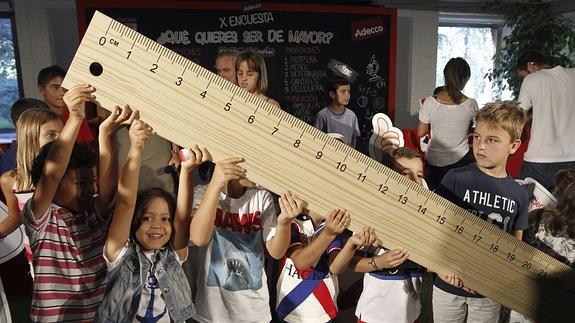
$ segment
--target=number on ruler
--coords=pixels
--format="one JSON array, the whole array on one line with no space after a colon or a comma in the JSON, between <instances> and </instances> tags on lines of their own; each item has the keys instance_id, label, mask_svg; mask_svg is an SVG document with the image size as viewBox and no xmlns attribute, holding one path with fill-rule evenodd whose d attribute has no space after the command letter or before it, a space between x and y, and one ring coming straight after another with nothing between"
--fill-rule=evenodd
<instances>
[{"instance_id":1,"label":"number on ruler","mask_svg":"<svg viewBox=\"0 0 575 323\"><path fill-rule=\"evenodd\" d=\"M541 269L538 274L539 277L541 278L545 278L547 276L547 272L545 270Z\"/></svg>"},{"instance_id":2,"label":"number on ruler","mask_svg":"<svg viewBox=\"0 0 575 323\"><path fill-rule=\"evenodd\" d=\"M255 116L254 115L250 115L248 118L248 123L252 124L255 120Z\"/></svg>"},{"instance_id":3,"label":"number on ruler","mask_svg":"<svg viewBox=\"0 0 575 323\"><path fill-rule=\"evenodd\" d=\"M476 235L473 236L473 242L477 243L478 242L482 239L482 236L476 234Z\"/></svg>"},{"instance_id":4,"label":"number on ruler","mask_svg":"<svg viewBox=\"0 0 575 323\"><path fill-rule=\"evenodd\" d=\"M363 182L366 180L366 175L362 174L364 173L359 173L358 176L357 180Z\"/></svg>"},{"instance_id":5,"label":"number on ruler","mask_svg":"<svg viewBox=\"0 0 575 323\"><path fill-rule=\"evenodd\" d=\"M491 252L497 252L499 248L500 247L496 244L491 244L490 249Z\"/></svg>"},{"instance_id":6,"label":"number on ruler","mask_svg":"<svg viewBox=\"0 0 575 323\"><path fill-rule=\"evenodd\" d=\"M271 134L272 135L274 135L279 129L276 127L274 127L274 129Z\"/></svg>"},{"instance_id":7,"label":"number on ruler","mask_svg":"<svg viewBox=\"0 0 575 323\"><path fill-rule=\"evenodd\" d=\"M299 148L301 142L300 139L296 139L293 145L295 148Z\"/></svg>"},{"instance_id":8,"label":"number on ruler","mask_svg":"<svg viewBox=\"0 0 575 323\"><path fill-rule=\"evenodd\" d=\"M201 95L204 100L207 94L207 91L204 91L200 93L200 97Z\"/></svg>"},{"instance_id":9,"label":"number on ruler","mask_svg":"<svg viewBox=\"0 0 575 323\"><path fill-rule=\"evenodd\" d=\"M231 102L229 102L224 106L224 110L226 111L230 111L231 107Z\"/></svg>"},{"instance_id":10,"label":"number on ruler","mask_svg":"<svg viewBox=\"0 0 575 323\"><path fill-rule=\"evenodd\" d=\"M175 83L177 86L181 86L183 79L182 77L178 77Z\"/></svg>"},{"instance_id":11,"label":"number on ruler","mask_svg":"<svg viewBox=\"0 0 575 323\"><path fill-rule=\"evenodd\" d=\"M408 200L408 197L403 195L399 195L399 197L398 201L402 204L406 204Z\"/></svg>"},{"instance_id":12,"label":"number on ruler","mask_svg":"<svg viewBox=\"0 0 575 323\"><path fill-rule=\"evenodd\" d=\"M516 256L515 255L515 254L510 252L509 254L508 252L507 259L507 260L512 261L514 261Z\"/></svg>"},{"instance_id":13,"label":"number on ruler","mask_svg":"<svg viewBox=\"0 0 575 323\"><path fill-rule=\"evenodd\" d=\"M127 52L128 54L126 58L127 59L129 59L132 52L133 51L129 51Z\"/></svg>"},{"instance_id":14,"label":"number on ruler","mask_svg":"<svg viewBox=\"0 0 575 323\"><path fill-rule=\"evenodd\" d=\"M418 210L418 212L424 215L425 215L425 214L427 210L428 209L422 206L424 205L419 205Z\"/></svg>"},{"instance_id":15,"label":"number on ruler","mask_svg":"<svg viewBox=\"0 0 575 323\"><path fill-rule=\"evenodd\" d=\"M531 269L532 265L532 263L528 261L524 261L521 267L527 270Z\"/></svg>"},{"instance_id":16,"label":"number on ruler","mask_svg":"<svg viewBox=\"0 0 575 323\"><path fill-rule=\"evenodd\" d=\"M318 159L318 160L322 158L323 154L322 151L318 151L316 155L316 159Z\"/></svg>"},{"instance_id":17,"label":"number on ruler","mask_svg":"<svg viewBox=\"0 0 575 323\"><path fill-rule=\"evenodd\" d=\"M459 225L456 225L455 230L454 230L456 233L461 235L464 231L464 227Z\"/></svg>"},{"instance_id":18,"label":"number on ruler","mask_svg":"<svg viewBox=\"0 0 575 323\"><path fill-rule=\"evenodd\" d=\"M337 162L336 170L337 169L341 171L341 172L345 172L345 171L347 167L347 165L346 164L341 162Z\"/></svg>"},{"instance_id":19,"label":"number on ruler","mask_svg":"<svg viewBox=\"0 0 575 323\"><path fill-rule=\"evenodd\" d=\"M436 222L441 223L439 224L444 224L446 219L446 218L442 216L438 216L436 220Z\"/></svg>"},{"instance_id":20,"label":"number on ruler","mask_svg":"<svg viewBox=\"0 0 575 323\"><path fill-rule=\"evenodd\" d=\"M380 183L378 190L380 192L383 194L387 194L386 193L389 189L389 187L385 185L381 184Z\"/></svg>"},{"instance_id":21,"label":"number on ruler","mask_svg":"<svg viewBox=\"0 0 575 323\"><path fill-rule=\"evenodd\" d=\"M152 63L152 68L149 70L153 73L157 73L155 72L158 68L158 65L154 63L153 65Z\"/></svg>"}]
</instances>

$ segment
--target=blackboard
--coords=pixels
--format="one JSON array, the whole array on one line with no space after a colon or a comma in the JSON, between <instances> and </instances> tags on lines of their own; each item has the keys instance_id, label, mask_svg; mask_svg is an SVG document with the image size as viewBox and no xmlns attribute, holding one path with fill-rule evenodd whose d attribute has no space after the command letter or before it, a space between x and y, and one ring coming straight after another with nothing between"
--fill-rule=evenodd
<instances>
[{"instance_id":1,"label":"blackboard","mask_svg":"<svg viewBox=\"0 0 575 323\"><path fill-rule=\"evenodd\" d=\"M266 94L278 101L283 109L306 122L313 124L316 113L328 104L325 88L325 78L332 73L327 67L331 60L342 62L359 74L352 86L349 106L357 115L362 135L358 142L358 150L367 153L367 143L372 130L371 119L374 113L383 112L394 118L396 19L396 10L381 7L359 6L288 4L253 2L248 3L203 1L99 1L79 0L77 4L80 34L83 34L94 11L99 10L204 67L212 70L218 51L225 48L235 50L254 48L264 55L268 70L269 87Z\"/></svg>"}]
</instances>

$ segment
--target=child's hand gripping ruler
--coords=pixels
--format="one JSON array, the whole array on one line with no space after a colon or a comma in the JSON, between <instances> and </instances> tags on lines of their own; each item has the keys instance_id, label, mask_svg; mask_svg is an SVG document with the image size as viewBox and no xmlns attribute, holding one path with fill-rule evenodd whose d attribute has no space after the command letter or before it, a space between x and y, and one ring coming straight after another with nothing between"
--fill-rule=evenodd
<instances>
[{"instance_id":1,"label":"child's hand gripping ruler","mask_svg":"<svg viewBox=\"0 0 575 323\"><path fill-rule=\"evenodd\" d=\"M554 321L575 318L575 279L561 280L570 271L568 267L449 202L287 113L263 101L224 79L96 11L62 85L69 89L73 84L88 83L98 89L95 94L100 105L109 109L116 105L127 104L140 110L142 120L150 124L158 134L184 147L198 143L207 146L215 160L233 156L245 157L244 166L250 179L276 193L290 188L307 201L311 210L325 214L334 207L346 208L352 214L352 228L357 230L366 225L374 227L387 248L406 247L410 253L410 259L438 273L458 273L468 287L528 316L535 317L537 309L552 303L557 310L549 309ZM537 302L542 297L545 304Z\"/></svg>"}]
</instances>

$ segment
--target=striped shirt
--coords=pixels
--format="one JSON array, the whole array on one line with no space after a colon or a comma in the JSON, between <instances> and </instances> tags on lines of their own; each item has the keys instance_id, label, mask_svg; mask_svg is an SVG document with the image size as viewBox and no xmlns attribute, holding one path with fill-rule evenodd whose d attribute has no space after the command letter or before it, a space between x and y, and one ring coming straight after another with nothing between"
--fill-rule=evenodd
<instances>
[{"instance_id":1,"label":"striped shirt","mask_svg":"<svg viewBox=\"0 0 575 323\"><path fill-rule=\"evenodd\" d=\"M103 298L105 292L107 271L102 252L106 237L106 223L98 214L95 208L80 214L73 214L65 208L52 204L41 218L35 220L32 213L31 200L25 204L23 220L30 242L33 255L33 265L35 274L31 315L32 321L51 322L91 322Z\"/></svg>"}]
</instances>

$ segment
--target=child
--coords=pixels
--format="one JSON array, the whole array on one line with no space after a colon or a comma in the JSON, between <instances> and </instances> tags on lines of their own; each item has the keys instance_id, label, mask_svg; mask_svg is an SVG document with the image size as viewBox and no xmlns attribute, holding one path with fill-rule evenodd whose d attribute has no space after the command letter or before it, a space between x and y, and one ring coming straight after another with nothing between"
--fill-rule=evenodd
<instances>
[{"instance_id":1,"label":"child","mask_svg":"<svg viewBox=\"0 0 575 323\"><path fill-rule=\"evenodd\" d=\"M280 107L279 102L266 96L265 94L268 87L268 81L266 64L263 56L255 50L248 50L241 53L237 56L235 68L237 75L237 82L240 87L257 96L275 106Z\"/></svg>"},{"instance_id":2,"label":"child","mask_svg":"<svg viewBox=\"0 0 575 323\"><path fill-rule=\"evenodd\" d=\"M30 175L30 171L34 157L39 153L41 148L46 144L55 140L61 131L63 126L62 120L58 114L48 109L32 109L23 113L16 125L17 134L20 144L17 150L16 163L16 169L5 173L0 177L0 181L8 210L8 216L0 225L0 235L5 236L9 234L22 224L21 213L26 202L32 196L33 188L32 181Z\"/></svg>"},{"instance_id":3,"label":"child","mask_svg":"<svg viewBox=\"0 0 575 323\"><path fill-rule=\"evenodd\" d=\"M21 115L26 111L30 109L42 109L49 110L49 107L42 101L36 99L28 98L22 98L13 103L12 107L11 105L10 115L17 132L17 122ZM16 156L17 140L13 140L11 144L8 149L3 152L0 161L1 164L0 169L0 174L3 174L8 171L12 171L16 166Z\"/></svg>"},{"instance_id":4,"label":"child","mask_svg":"<svg viewBox=\"0 0 575 323\"><path fill-rule=\"evenodd\" d=\"M143 151L145 142L152 133L151 128L139 120L135 120L130 128L131 147L120 180L115 208L104 251L104 257L108 265L108 284L105 296L96 316L95 322L123 322L142 321L165 322L184 322L194 314L190 288L181 265L187 258L192 191L191 171L208 156L196 147L189 150L190 158L182 163L177 202L171 194L159 188L147 189L136 195Z\"/></svg>"},{"instance_id":5,"label":"child","mask_svg":"<svg viewBox=\"0 0 575 323\"><path fill-rule=\"evenodd\" d=\"M190 230L191 241L198 247L207 246L205 264L199 269L196 299L197 315L193 318L200 322L267 322L271 320L268 289L266 282L266 276L263 268L264 248L274 260L283 257L289 245L291 222L302 210L302 202L289 192L283 193L280 202L281 212L277 219L271 193L256 186L246 178L246 171L239 165L243 158L229 158L217 163L211 180L200 204L192 219Z\"/></svg>"},{"instance_id":6,"label":"child","mask_svg":"<svg viewBox=\"0 0 575 323\"><path fill-rule=\"evenodd\" d=\"M112 139L114 133L123 122L130 122L130 108L116 108L110 117L106 119L100 129L100 159L98 176L96 169L96 155L89 147L74 143L81 124L85 117L84 103L94 99L93 93L95 89L88 85L83 84L75 86L64 95L64 101L70 112L70 116L57 139L43 147L33 163L31 171L32 183L35 187L34 194L24 207L23 220L29 237L34 258L34 270L35 276L31 315L33 321L62 321L91 322L103 296L106 282L106 271L102 250L105 241L106 217L100 216L108 214L114 199L117 182L116 165ZM96 177L100 182L99 194L96 198Z\"/></svg>"},{"instance_id":7,"label":"child","mask_svg":"<svg viewBox=\"0 0 575 323\"><path fill-rule=\"evenodd\" d=\"M461 205L484 220L490 222L521 240L524 231L528 226L528 192L506 173L506 163L509 155L515 153L521 143L520 138L526 117L516 102L505 101L488 104L476 114L476 126L473 137L473 153L477 163L449 171L443 179L438 193ZM463 281L456 276L452 279L445 280L436 275L433 293L433 313L435 322L463 322L467 316L467 322L498 322L500 305L466 288L457 288L451 285L463 287Z\"/></svg>"},{"instance_id":8,"label":"child","mask_svg":"<svg viewBox=\"0 0 575 323\"><path fill-rule=\"evenodd\" d=\"M333 209L324 220L311 211L308 215L299 214L291 224L291 243L282 263L279 278L277 284L277 315L280 320L287 322L327 322L336 318L337 311L336 301L338 292L337 277L332 274L331 266L339 251L343 246L344 237L342 234L351 221L349 215L345 210Z\"/></svg>"},{"instance_id":9,"label":"child","mask_svg":"<svg viewBox=\"0 0 575 323\"><path fill-rule=\"evenodd\" d=\"M445 86L435 95L428 97L424 100L419 113L418 136L423 137L433 132L427 149L426 180L430 189L435 190L441 182L444 175L451 169L463 166L473 162L468 143L468 133L478 107L477 103L473 98L468 98L461 92L470 77L470 67L464 59L459 57L450 59L444 69Z\"/></svg>"},{"instance_id":10,"label":"child","mask_svg":"<svg viewBox=\"0 0 575 323\"><path fill-rule=\"evenodd\" d=\"M381 163L387 166L393 170L407 177L420 185L424 185L424 173L422 155L407 147L399 147L388 151L383 155Z\"/></svg>"},{"instance_id":11,"label":"child","mask_svg":"<svg viewBox=\"0 0 575 323\"><path fill-rule=\"evenodd\" d=\"M406 250L402 249L386 250L375 250L371 258L356 258L355 271L365 273L364 278L363 291L359 299L355 313L359 322L373 323L378 322L398 322L413 323L419 316L421 311L420 292L423 268L408 260L408 254ZM422 185L423 181L423 162L420 154L406 147L400 147L384 153L382 163L399 173Z\"/></svg>"},{"instance_id":12,"label":"child","mask_svg":"<svg viewBox=\"0 0 575 323\"><path fill-rule=\"evenodd\" d=\"M60 85L65 77L66 71L61 67L57 65L53 65L43 69L39 72L37 82L39 94L40 94L50 109L62 116L63 121L65 122L69 116L68 110L63 99L65 91ZM77 142L93 143L95 139L93 134L88 124L87 120L83 119L80 130L76 137ZM97 116L94 121L94 123L98 121Z\"/></svg>"},{"instance_id":13,"label":"child","mask_svg":"<svg viewBox=\"0 0 575 323\"><path fill-rule=\"evenodd\" d=\"M342 140L345 144L355 148L356 144L356 139L360 136L360 132L357 118L354 112L346 107L350 100L350 83L347 79L340 77L335 77L327 81L327 86L328 94L330 98L330 105L319 111L316 116L315 123L315 127L327 133L338 133L344 136Z\"/></svg>"}]
</instances>

